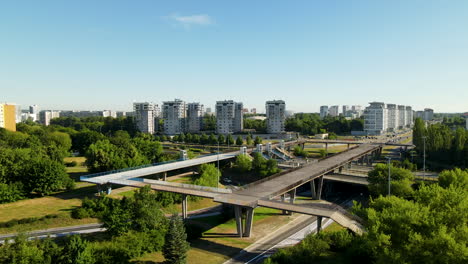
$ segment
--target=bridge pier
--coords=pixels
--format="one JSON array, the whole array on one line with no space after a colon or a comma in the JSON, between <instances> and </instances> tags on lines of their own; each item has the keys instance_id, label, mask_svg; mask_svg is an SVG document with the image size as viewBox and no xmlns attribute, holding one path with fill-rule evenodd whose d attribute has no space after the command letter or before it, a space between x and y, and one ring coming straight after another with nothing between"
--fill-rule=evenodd
<instances>
[{"instance_id":1,"label":"bridge pier","mask_svg":"<svg viewBox=\"0 0 468 264\"><path fill-rule=\"evenodd\" d=\"M281 197L281 202L283 202L284 203L286 199L285 198L285 194L282 194ZM287 211L286 210L282 210L282 214L285 215L287 214Z\"/></svg>"},{"instance_id":2,"label":"bridge pier","mask_svg":"<svg viewBox=\"0 0 468 264\"><path fill-rule=\"evenodd\" d=\"M243 231L242 214L242 208L239 206L234 206L235 213L235 217L236 221L237 232L240 238L244 237L243 236Z\"/></svg>"},{"instance_id":3,"label":"bridge pier","mask_svg":"<svg viewBox=\"0 0 468 264\"><path fill-rule=\"evenodd\" d=\"M319 233L321 231L322 227L322 223L323 217L321 216L317 216L317 233Z\"/></svg>"},{"instance_id":4,"label":"bridge pier","mask_svg":"<svg viewBox=\"0 0 468 264\"><path fill-rule=\"evenodd\" d=\"M187 219L188 218L187 213L188 212L187 195L182 195L182 217L183 219Z\"/></svg>"},{"instance_id":5,"label":"bridge pier","mask_svg":"<svg viewBox=\"0 0 468 264\"><path fill-rule=\"evenodd\" d=\"M290 200L290 204L294 204L296 196L296 189L292 189L294 190L289 191ZM288 214L291 215L294 213L290 211L289 212L288 210Z\"/></svg>"},{"instance_id":6,"label":"bridge pier","mask_svg":"<svg viewBox=\"0 0 468 264\"><path fill-rule=\"evenodd\" d=\"M350 144L347 144L347 150L351 149L350 148Z\"/></svg>"},{"instance_id":7,"label":"bridge pier","mask_svg":"<svg viewBox=\"0 0 468 264\"><path fill-rule=\"evenodd\" d=\"M246 210L245 228L244 235L242 236L246 237L250 237L253 225L254 208L247 207Z\"/></svg>"},{"instance_id":8,"label":"bridge pier","mask_svg":"<svg viewBox=\"0 0 468 264\"><path fill-rule=\"evenodd\" d=\"M317 200L321 200L321 195L322 191L323 183L324 176L323 175L319 177L319 180L317 194Z\"/></svg>"},{"instance_id":9,"label":"bridge pier","mask_svg":"<svg viewBox=\"0 0 468 264\"><path fill-rule=\"evenodd\" d=\"M237 233L240 238L245 237L250 237L252 232L253 226L254 208L248 207L244 207L237 205L235 207L234 205ZM245 224L243 221L243 209L245 209Z\"/></svg>"},{"instance_id":10,"label":"bridge pier","mask_svg":"<svg viewBox=\"0 0 468 264\"><path fill-rule=\"evenodd\" d=\"M316 195L315 179L314 179L310 181L311 193L311 197L312 199L316 199Z\"/></svg>"},{"instance_id":11,"label":"bridge pier","mask_svg":"<svg viewBox=\"0 0 468 264\"><path fill-rule=\"evenodd\" d=\"M164 172L163 175L163 181L167 181L167 172Z\"/></svg>"}]
</instances>

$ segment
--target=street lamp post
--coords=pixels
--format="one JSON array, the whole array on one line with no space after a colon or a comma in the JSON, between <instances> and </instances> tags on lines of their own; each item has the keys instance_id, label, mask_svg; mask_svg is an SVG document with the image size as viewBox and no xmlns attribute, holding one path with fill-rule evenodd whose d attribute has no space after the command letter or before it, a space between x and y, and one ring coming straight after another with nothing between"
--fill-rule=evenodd
<instances>
[{"instance_id":1,"label":"street lamp post","mask_svg":"<svg viewBox=\"0 0 468 264\"><path fill-rule=\"evenodd\" d=\"M391 162L390 164L391 160L391 157L386 157L388 161L388 188L388 196L390 196L391 192Z\"/></svg>"},{"instance_id":2,"label":"street lamp post","mask_svg":"<svg viewBox=\"0 0 468 264\"><path fill-rule=\"evenodd\" d=\"M428 137L424 136L422 137L423 141L423 180L425 180L425 156L426 156L425 152L426 138Z\"/></svg>"},{"instance_id":3,"label":"street lamp post","mask_svg":"<svg viewBox=\"0 0 468 264\"><path fill-rule=\"evenodd\" d=\"M219 146L219 141L218 139L218 144L217 159L217 165L218 169L217 176L218 174L217 184L218 189L219 187L220 176L219 161L219 150L220 152L219 148L220 144Z\"/></svg>"}]
</instances>

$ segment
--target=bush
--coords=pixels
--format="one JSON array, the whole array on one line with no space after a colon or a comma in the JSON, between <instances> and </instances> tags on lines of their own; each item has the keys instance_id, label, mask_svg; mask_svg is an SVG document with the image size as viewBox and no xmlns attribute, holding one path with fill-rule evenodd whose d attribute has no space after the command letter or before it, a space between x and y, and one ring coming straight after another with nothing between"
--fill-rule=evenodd
<instances>
[{"instance_id":1,"label":"bush","mask_svg":"<svg viewBox=\"0 0 468 264\"><path fill-rule=\"evenodd\" d=\"M21 183L14 183L8 184L0 183L0 204L5 203L14 202L25 198L24 195L23 187Z\"/></svg>"},{"instance_id":2,"label":"bush","mask_svg":"<svg viewBox=\"0 0 468 264\"><path fill-rule=\"evenodd\" d=\"M80 207L82 208L78 208L75 210L73 210L71 214L72 218L77 219L81 219L90 217L90 214L87 209Z\"/></svg>"},{"instance_id":3,"label":"bush","mask_svg":"<svg viewBox=\"0 0 468 264\"><path fill-rule=\"evenodd\" d=\"M79 164L75 161L70 161L72 162L67 162L64 164L68 167L75 167Z\"/></svg>"},{"instance_id":4,"label":"bush","mask_svg":"<svg viewBox=\"0 0 468 264\"><path fill-rule=\"evenodd\" d=\"M9 221L0 223L0 228L7 228L22 224L27 224L36 222L41 221L43 221L47 219L57 218L59 216L55 214L51 214L41 217L34 217L18 219L13 219Z\"/></svg>"}]
</instances>

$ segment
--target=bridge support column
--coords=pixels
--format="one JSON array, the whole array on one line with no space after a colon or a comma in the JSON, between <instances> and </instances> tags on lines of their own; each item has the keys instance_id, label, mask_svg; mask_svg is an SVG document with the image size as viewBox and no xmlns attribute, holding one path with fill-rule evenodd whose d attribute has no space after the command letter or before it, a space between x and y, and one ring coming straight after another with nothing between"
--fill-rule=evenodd
<instances>
[{"instance_id":1,"label":"bridge support column","mask_svg":"<svg viewBox=\"0 0 468 264\"><path fill-rule=\"evenodd\" d=\"M352 167L352 161L347 164L348 165L348 169L351 169Z\"/></svg>"},{"instance_id":2,"label":"bridge support column","mask_svg":"<svg viewBox=\"0 0 468 264\"><path fill-rule=\"evenodd\" d=\"M292 189L294 190L289 191L290 200L290 204L294 204L296 196L296 189ZM289 212L288 210L288 214L291 215L294 213L290 211Z\"/></svg>"},{"instance_id":3,"label":"bridge support column","mask_svg":"<svg viewBox=\"0 0 468 264\"><path fill-rule=\"evenodd\" d=\"M182 217L183 219L187 219L188 218L187 216L188 206L187 201L188 203L187 199L187 195L182 195Z\"/></svg>"},{"instance_id":4,"label":"bridge support column","mask_svg":"<svg viewBox=\"0 0 468 264\"><path fill-rule=\"evenodd\" d=\"M347 144L347 150L351 149L350 148L350 144Z\"/></svg>"},{"instance_id":5,"label":"bridge support column","mask_svg":"<svg viewBox=\"0 0 468 264\"><path fill-rule=\"evenodd\" d=\"M111 194L112 190L112 186L109 182L106 186L107 189L106 194L109 195Z\"/></svg>"},{"instance_id":6,"label":"bridge support column","mask_svg":"<svg viewBox=\"0 0 468 264\"><path fill-rule=\"evenodd\" d=\"M305 143L302 143L301 145L302 149L303 151L305 147Z\"/></svg>"},{"instance_id":7,"label":"bridge support column","mask_svg":"<svg viewBox=\"0 0 468 264\"><path fill-rule=\"evenodd\" d=\"M327 156L328 156L328 143L325 143L325 148Z\"/></svg>"},{"instance_id":8,"label":"bridge support column","mask_svg":"<svg viewBox=\"0 0 468 264\"><path fill-rule=\"evenodd\" d=\"M310 181L311 193L311 197L312 199L316 199L317 197L315 183L315 179L314 179Z\"/></svg>"},{"instance_id":9,"label":"bridge support column","mask_svg":"<svg viewBox=\"0 0 468 264\"><path fill-rule=\"evenodd\" d=\"M167 181L167 172L164 172L163 175L163 180L166 181Z\"/></svg>"},{"instance_id":10,"label":"bridge support column","mask_svg":"<svg viewBox=\"0 0 468 264\"><path fill-rule=\"evenodd\" d=\"M343 166L340 166L339 168L339 172L341 175L343 168Z\"/></svg>"},{"instance_id":11,"label":"bridge support column","mask_svg":"<svg viewBox=\"0 0 468 264\"><path fill-rule=\"evenodd\" d=\"M317 194L317 200L321 200L321 195L323 187L323 180L324 176L323 175L319 177L319 180Z\"/></svg>"},{"instance_id":12,"label":"bridge support column","mask_svg":"<svg viewBox=\"0 0 468 264\"><path fill-rule=\"evenodd\" d=\"M243 236L243 231L242 214L242 210L241 206L235 205L237 206L234 206L235 213L235 217L236 221L237 232L240 238L244 237Z\"/></svg>"},{"instance_id":13,"label":"bridge support column","mask_svg":"<svg viewBox=\"0 0 468 264\"><path fill-rule=\"evenodd\" d=\"M319 233L321 231L322 227L322 221L323 217L321 216L317 216L317 233Z\"/></svg>"},{"instance_id":14,"label":"bridge support column","mask_svg":"<svg viewBox=\"0 0 468 264\"><path fill-rule=\"evenodd\" d=\"M246 209L245 227L245 230L243 236L246 237L250 237L253 225L254 209L249 207L247 208Z\"/></svg>"},{"instance_id":15,"label":"bridge support column","mask_svg":"<svg viewBox=\"0 0 468 264\"><path fill-rule=\"evenodd\" d=\"M285 194L282 194L281 197L281 202L283 202L284 203L286 199L285 198ZM285 215L287 214L287 211L286 210L282 210L282 214Z\"/></svg>"}]
</instances>

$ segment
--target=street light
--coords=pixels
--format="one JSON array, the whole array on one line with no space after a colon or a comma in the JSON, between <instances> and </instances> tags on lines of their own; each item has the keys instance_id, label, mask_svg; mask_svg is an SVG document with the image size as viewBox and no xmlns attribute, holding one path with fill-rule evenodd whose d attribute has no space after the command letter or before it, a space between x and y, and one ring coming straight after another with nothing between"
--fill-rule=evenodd
<instances>
[{"instance_id":1,"label":"street light","mask_svg":"<svg viewBox=\"0 0 468 264\"><path fill-rule=\"evenodd\" d=\"M388 196L390 196L391 192L391 171L390 169L391 165L390 161L391 163L391 157L387 156L389 157L386 157L388 161L387 165L388 163Z\"/></svg>"},{"instance_id":2,"label":"street light","mask_svg":"<svg viewBox=\"0 0 468 264\"><path fill-rule=\"evenodd\" d=\"M218 144L217 159L217 165L218 169L217 176L218 174L217 187L219 188L220 175L219 162L219 150L220 152L219 147L219 141L218 139Z\"/></svg>"},{"instance_id":3,"label":"street light","mask_svg":"<svg viewBox=\"0 0 468 264\"><path fill-rule=\"evenodd\" d=\"M425 156L426 156L425 152L426 138L428 137L424 136L422 137L423 141L423 182L425 179Z\"/></svg>"}]
</instances>

